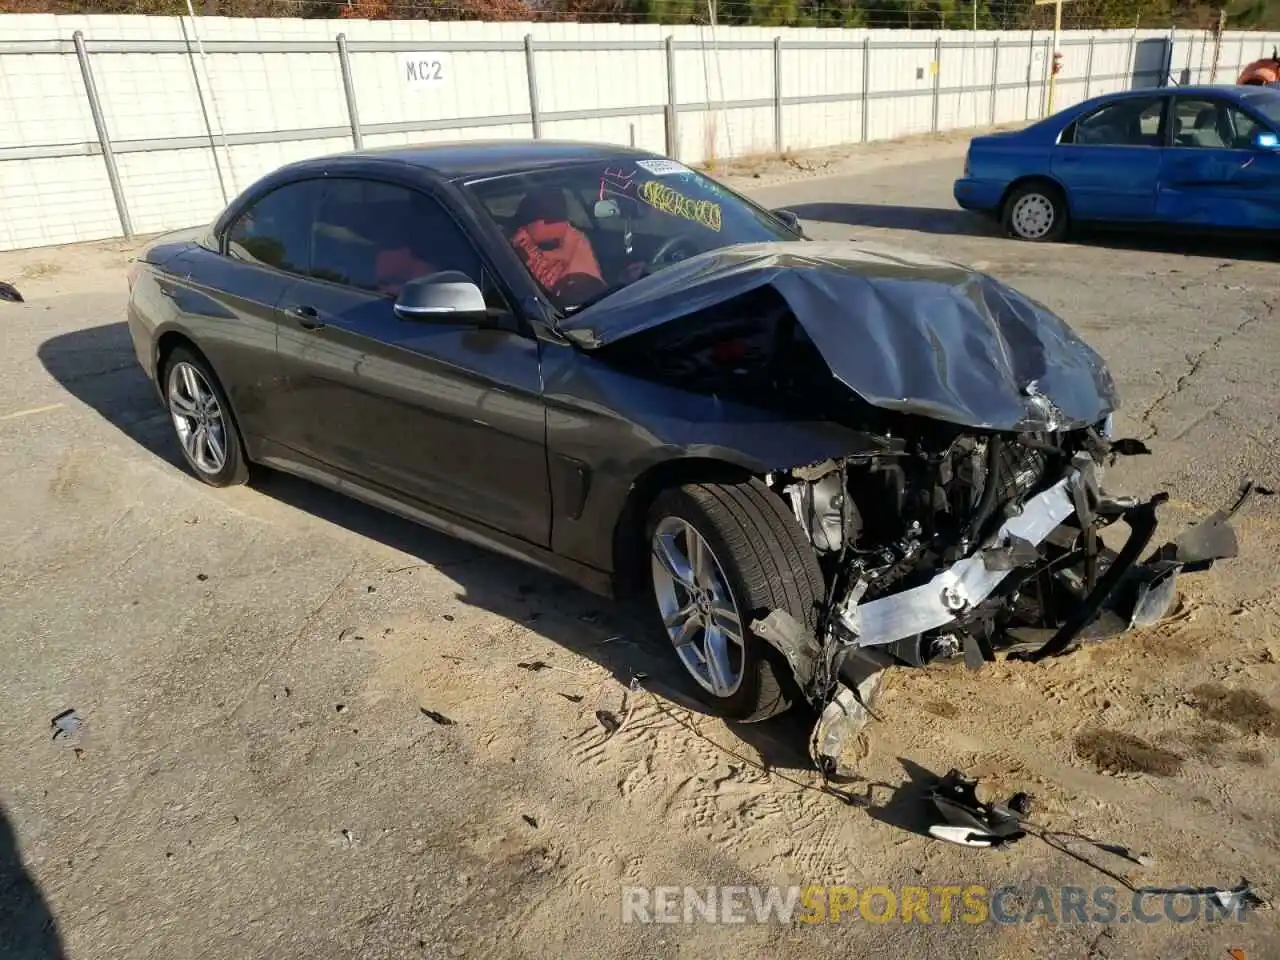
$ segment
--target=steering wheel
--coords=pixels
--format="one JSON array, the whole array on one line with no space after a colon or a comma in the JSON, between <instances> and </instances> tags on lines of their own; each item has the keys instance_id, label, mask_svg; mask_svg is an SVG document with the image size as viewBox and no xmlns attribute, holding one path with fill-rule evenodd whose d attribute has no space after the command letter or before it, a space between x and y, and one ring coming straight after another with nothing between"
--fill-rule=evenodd
<instances>
[{"instance_id":1,"label":"steering wheel","mask_svg":"<svg viewBox=\"0 0 1280 960\"><path fill-rule=\"evenodd\" d=\"M663 266L696 255L698 251L687 237L682 235L676 235L663 242L659 247L650 257L648 261L650 266ZM671 254L675 251L679 250L683 245L688 251L682 256L671 259Z\"/></svg>"},{"instance_id":2,"label":"steering wheel","mask_svg":"<svg viewBox=\"0 0 1280 960\"><path fill-rule=\"evenodd\" d=\"M607 289L607 285L600 279L589 274L579 273L572 273L564 275L555 285L551 292L555 296L571 305L583 302Z\"/></svg>"}]
</instances>

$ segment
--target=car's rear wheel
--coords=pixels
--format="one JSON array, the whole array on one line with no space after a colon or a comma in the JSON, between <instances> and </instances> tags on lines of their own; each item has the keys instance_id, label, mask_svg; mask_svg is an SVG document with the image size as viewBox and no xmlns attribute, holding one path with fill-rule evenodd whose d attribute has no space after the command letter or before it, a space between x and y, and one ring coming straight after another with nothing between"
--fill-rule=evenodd
<instances>
[{"instance_id":1,"label":"car's rear wheel","mask_svg":"<svg viewBox=\"0 0 1280 960\"><path fill-rule=\"evenodd\" d=\"M800 693L782 654L750 630L751 621L774 609L785 610L808 629L815 630L825 587L815 554L798 523L773 493L755 479L737 484L690 484L661 493L649 511L646 536L652 554L650 568L658 616L682 666L717 713L735 721L752 722L776 716L789 708Z\"/></svg>"},{"instance_id":2,"label":"car's rear wheel","mask_svg":"<svg viewBox=\"0 0 1280 960\"><path fill-rule=\"evenodd\" d=\"M177 347L166 359L163 379L166 405L185 459L194 474L205 483L217 487L241 484L248 480L248 469L240 436L225 395L215 375L203 359L186 347Z\"/></svg>"},{"instance_id":3,"label":"car's rear wheel","mask_svg":"<svg viewBox=\"0 0 1280 960\"><path fill-rule=\"evenodd\" d=\"M1051 242L1059 240L1065 235L1068 223L1068 213L1065 198L1060 189L1046 181L1033 181L1018 186L1010 193L1003 207L1003 226L1008 235L1018 239L1034 242Z\"/></svg>"}]
</instances>

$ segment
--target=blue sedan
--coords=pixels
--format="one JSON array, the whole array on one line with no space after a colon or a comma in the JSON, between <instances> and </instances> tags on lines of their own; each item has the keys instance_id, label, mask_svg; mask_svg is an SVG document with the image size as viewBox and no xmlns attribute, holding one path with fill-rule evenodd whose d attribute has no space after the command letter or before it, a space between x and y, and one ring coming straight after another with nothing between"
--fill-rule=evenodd
<instances>
[{"instance_id":1,"label":"blue sedan","mask_svg":"<svg viewBox=\"0 0 1280 960\"><path fill-rule=\"evenodd\" d=\"M1203 86L1137 90L1095 97L1018 131L973 138L966 156L963 177L955 181L953 194L960 207L998 217L1009 236L1030 241L1061 240L1071 223L1097 222L1195 229L1279 230L1280 220L1280 88Z\"/></svg>"}]
</instances>

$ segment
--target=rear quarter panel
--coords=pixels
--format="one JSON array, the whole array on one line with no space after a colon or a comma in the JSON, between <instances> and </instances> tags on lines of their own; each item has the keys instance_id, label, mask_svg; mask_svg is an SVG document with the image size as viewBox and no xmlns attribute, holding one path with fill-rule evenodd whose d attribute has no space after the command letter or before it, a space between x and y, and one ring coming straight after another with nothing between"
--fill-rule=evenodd
<instances>
[{"instance_id":1,"label":"rear quarter panel","mask_svg":"<svg viewBox=\"0 0 1280 960\"><path fill-rule=\"evenodd\" d=\"M158 367L160 347L172 333L192 343L210 364L230 402L236 421L247 440L271 435L269 396L277 378L275 306L293 281L281 275L230 259L196 245L175 254L152 258L162 262L146 266L135 283L129 305L129 323L139 361L149 376L158 381L164 374Z\"/></svg>"},{"instance_id":2,"label":"rear quarter panel","mask_svg":"<svg viewBox=\"0 0 1280 960\"><path fill-rule=\"evenodd\" d=\"M975 194L983 200L985 209L996 210L1010 186L1020 180L1030 177L1051 177L1051 167L1053 144L1022 137L977 138L971 143L968 159L969 174L967 178Z\"/></svg>"}]
</instances>

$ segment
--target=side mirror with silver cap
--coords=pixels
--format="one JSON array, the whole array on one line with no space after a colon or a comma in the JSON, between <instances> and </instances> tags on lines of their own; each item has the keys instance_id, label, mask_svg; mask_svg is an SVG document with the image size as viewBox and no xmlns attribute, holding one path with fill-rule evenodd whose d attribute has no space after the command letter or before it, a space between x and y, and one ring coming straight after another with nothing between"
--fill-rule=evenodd
<instances>
[{"instance_id":1,"label":"side mirror with silver cap","mask_svg":"<svg viewBox=\"0 0 1280 960\"><path fill-rule=\"evenodd\" d=\"M400 319L410 321L436 321L449 323L480 322L487 316L486 304L481 290L467 275L459 271L442 271L410 281L404 285L394 305L394 312Z\"/></svg>"}]
</instances>

